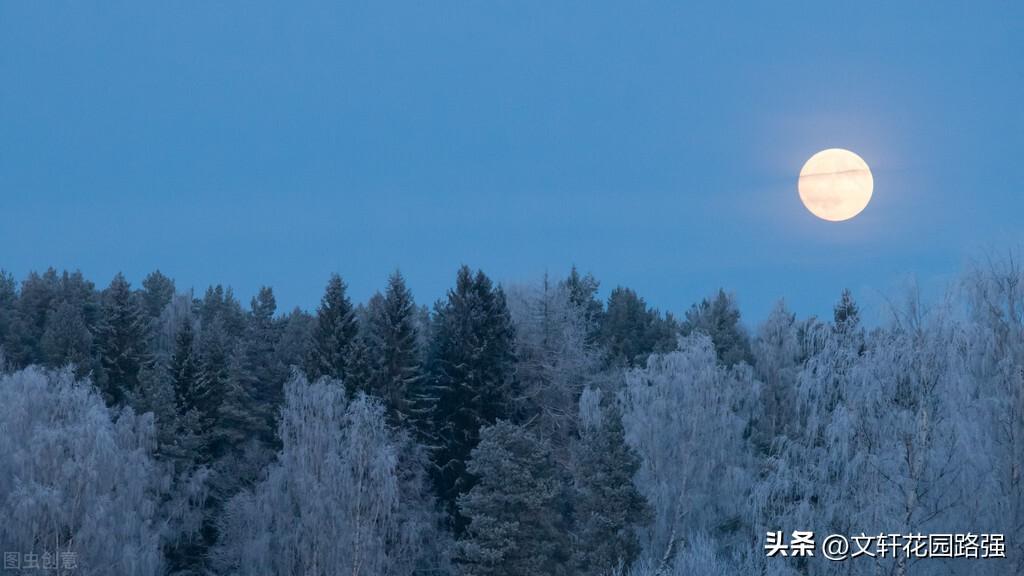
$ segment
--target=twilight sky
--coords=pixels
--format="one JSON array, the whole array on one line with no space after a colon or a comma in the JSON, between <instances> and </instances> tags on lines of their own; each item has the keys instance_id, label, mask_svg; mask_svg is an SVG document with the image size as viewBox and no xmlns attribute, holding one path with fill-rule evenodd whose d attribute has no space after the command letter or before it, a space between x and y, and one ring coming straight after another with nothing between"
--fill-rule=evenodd
<instances>
[{"instance_id":1,"label":"twilight sky","mask_svg":"<svg viewBox=\"0 0 1024 576\"><path fill-rule=\"evenodd\" d=\"M720 285L736 293L749 323L758 323L780 296L799 314L827 314L844 286L872 307L915 276L925 288L943 286L975 255L1021 246L1024 231L1024 3L1013 1L904 3L898 2L622 2L147 2L0 2L0 266L22 278L29 269L78 268L102 287L120 269L135 283L158 267L188 289L222 281L247 299L261 283L273 286L281 308L315 306L331 271L342 273L357 300L365 300L399 266L421 303L441 297L461 263L482 268L499 281L516 282L563 274L573 263L601 279L604 293L619 283L633 287L653 305L679 313ZM800 205L795 182L803 162L817 150L844 147L860 154L874 170L875 196L861 216L841 224L817 220Z\"/></svg>"}]
</instances>

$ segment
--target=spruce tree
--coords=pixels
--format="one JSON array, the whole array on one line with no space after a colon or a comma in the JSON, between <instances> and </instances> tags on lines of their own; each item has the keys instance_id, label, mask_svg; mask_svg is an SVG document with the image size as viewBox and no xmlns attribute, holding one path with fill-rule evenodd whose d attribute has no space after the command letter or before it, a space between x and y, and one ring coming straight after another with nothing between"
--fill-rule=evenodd
<instances>
[{"instance_id":1,"label":"spruce tree","mask_svg":"<svg viewBox=\"0 0 1024 576\"><path fill-rule=\"evenodd\" d=\"M17 299L17 303L5 350L6 359L13 367L20 368L33 364L43 363L45 356L41 348L46 319L59 292L59 281L56 271L50 267L42 276L32 271L23 282Z\"/></svg>"},{"instance_id":2,"label":"spruce tree","mask_svg":"<svg viewBox=\"0 0 1024 576\"><path fill-rule=\"evenodd\" d=\"M848 332L856 329L859 323L859 309L853 298L852 293L849 289L843 289L840 299L834 307L834 325L837 332Z\"/></svg>"},{"instance_id":3,"label":"spruce tree","mask_svg":"<svg viewBox=\"0 0 1024 576\"><path fill-rule=\"evenodd\" d=\"M178 459L193 465L209 463L210 457L210 434L213 424L213 420L207 408L210 402L211 391L203 385L198 357L192 320L187 318L180 323L175 340L175 348L167 369L169 380L174 393L176 418L176 424L183 441L174 456Z\"/></svg>"},{"instance_id":4,"label":"spruce tree","mask_svg":"<svg viewBox=\"0 0 1024 576\"><path fill-rule=\"evenodd\" d=\"M69 273L65 270L59 280L47 313L39 348L40 358L36 360L52 367L62 367L69 364L74 365L76 376L83 377L97 371L99 366L95 348L95 336L100 319L100 302L93 283L85 279L80 272Z\"/></svg>"},{"instance_id":5,"label":"spruce tree","mask_svg":"<svg viewBox=\"0 0 1024 576\"><path fill-rule=\"evenodd\" d=\"M100 360L104 372L102 390L107 401L113 405L122 405L128 396L137 392L139 373L147 359L146 338L146 324L137 299L131 290L130 285L122 274L118 273L103 294L102 319L99 329Z\"/></svg>"},{"instance_id":6,"label":"spruce tree","mask_svg":"<svg viewBox=\"0 0 1024 576\"><path fill-rule=\"evenodd\" d=\"M367 392L384 400L391 423L400 423L409 418L413 403L412 394L418 391L422 379L421 360L415 316L417 312L412 296L399 272L395 272L389 279L385 296L372 299L368 307L366 339L370 361L370 370Z\"/></svg>"},{"instance_id":7,"label":"spruce tree","mask_svg":"<svg viewBox=\"0 0 1024 576\"><path fill-rule=\"evenodd\" d=\"M329 281L317 312L308 362L307 371L311 380L323 377L342 380L347 388L351 388L345 380L348 375L348 361L352 354L351 346L358 333L358 325L351 302L346 293L347 288L341 277L334 273Z\"/></svg>"},{"instance_id":8,"label":"spruce tree","mask_svg":"<svg viewBox=\"0 0 1024 576\"><path fill-rule=\"evenodd\" d=\"M468 472L479 478L479 482L467 493L458 498L459 511L469 520L465 535L457 546L456 560L465 576L511 576L558 575L567 573L568 550L562 518L559 512L560 481L547 442L524 428L503 420L480 431L481 439L468 464Z\"/></svg>"},{"instance_id":9,"label":"spruce tree","mask_svg":"<svg viewBox=\"0 0 1024 576\"><path fill-rule=\"evenodd\" d=\"M0 371L6 370L8 360L10 341L13 336L13 331L17 309L17 291L14 276L0 269Z\"/></svg>"},{"instance_id":10,"label":"spruce tree","mask_svg":"<svg viewBox=\"0 0 1024 576\"><path fill-rule=\"evenodd\" d=\"M854 299L850 289L844 289L838 303L834 306L833 323L832 330L840 341L855 351L857 355L863 355L866 351L864 331L860 322L859 308Z\"/></svg>"},{"instance_id":11,"label":"spruce tree","mask_svg":"<svg viewBox=\"0 0 1024 576\"><path fill-rule=\"evenodd\" d=\"M86 376L92 367L93 336L87 325L80 306L71 301L62 301L48 316L45 330L42 335L40 348L47 365L56 368L71 364L75 367L75 376L80 378Z\"/></svg>"},{"instance_id":12,"label":"spruce tree","mask_svg":"<svg viewBox=\"0 0 1024 576\"><path fill-rule=\"evenodd\" d=\"M573 556L573 564L577 574L584 576L599 576L611 574L620 566L629 567L641 551L636 529L650 521L650 512L646 501L635 485L633 479L640 467L640 458L626 442L620 411L614 401L602 407L600 391L589 389L581 397L581 407L593 404L592 414L586 414L581 410L579 439L573 446L573 498L575 522Z\"/></svg>"},{"instance_id":13,"label":"spruce tree","mask_svg":"<svg viewBox=\"0 0 1024 576\"><path fill-rule=\"evenodd\" d=\"M303 368L309 355L310 344L315 318L308 313L296 307L281 320L281 334L275 353L278 365L288 373L294 368Z\"/></svg>"},{"instance_id":14,"label":"spruce tree","mask_svg":"<svg viewBox=\"0 0 1024 576\"><path fill-rule=\"evenodd\" d=\"M242 357L238 360L246 366L243 371L250 379L247 383L244 378L236 380L245 390L245 394L251 398L252 404L248 408L261 422L253 432L264 444L271 444L276 426L276 417L283 399L283 387L287 374L283 366L277 363L276 349L280 338L281 326L275 318L276 302L272 289L262 286L257 296L252 299L248 331L242 347Z\"/></svg>"},{"instance_id":15,"label":"spruce tree","mask_svg":"<svg viewBox=\"0 0 1024 576\"><path fill-rule=\"evenodd\" d=\"M478 271L475 277L465 265L458 272L456 287L448 293L447 301L436 306L430 363L430 395L434 402L432 418L436 449L434 453L435 484L439 498L446 504L457 535L465 528L465 521L456 508L456 499L473 487L476 477L465 469L470 453L478 442L480 428L502 419L512 418L516 412L514 407L515 333L502 289L494 287L487 276Z\"/></svg>"}]
</instances>

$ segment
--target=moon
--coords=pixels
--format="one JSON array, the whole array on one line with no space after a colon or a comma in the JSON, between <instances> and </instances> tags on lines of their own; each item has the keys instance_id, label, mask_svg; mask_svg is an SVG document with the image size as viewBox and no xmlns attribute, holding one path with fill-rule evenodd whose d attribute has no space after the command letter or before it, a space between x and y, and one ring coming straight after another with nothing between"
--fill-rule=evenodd
<instances>
[{"instance_id":1,"label":"moon","mask_svg":"<svg viewBox=\"0 0 1024 576\"><path fill-rule=\"evenodd\" d=\"M869 204L873 191L873 176L867 163L858 155L848 150L835 148L820 151L807 160L800 172L798 182L798 190L801 201L810 212L821 219L837 222L850 219L859 214Z\"/></svg>"}]
</instances>

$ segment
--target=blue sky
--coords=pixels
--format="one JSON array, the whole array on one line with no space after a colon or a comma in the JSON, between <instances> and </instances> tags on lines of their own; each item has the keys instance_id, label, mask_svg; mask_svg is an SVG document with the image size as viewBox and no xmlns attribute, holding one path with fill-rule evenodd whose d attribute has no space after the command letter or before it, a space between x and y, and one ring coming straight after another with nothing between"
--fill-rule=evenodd
<instances>
[{"instance_id":1,"label":"blue sky","mask_svg":"<svg viewBox=\"0 0 1024 576\"><path fill-rule=\"evenodd\" d=\"M261 284L273 285L281 307L314 307L332 270L344 275L356 299L366 299L398 266L421 302L441 297L463 262L506 282L527 281L576 266L595 273L606 291L618 284L632 286L656 306L679 312L720 285L735 292L749 321L757 323L781 296L800 314L827 314L842 288L849 287L870 305L915 277L926 287L949 283L972 255L1021 245L1024 207L1024 4L1019 2L933 3L866 2L660 3L554 2L0 2L0 266L21 277L30 269L78 268L102 286L120 269L134 282L158 267L186 288L226 282L247 298ZM814 219L799 203L795 183L801 164L816 151L831 146L853 149L871 165L876 180L873 201L859 217L839 224Z\"/></svg>"}]
</instances>

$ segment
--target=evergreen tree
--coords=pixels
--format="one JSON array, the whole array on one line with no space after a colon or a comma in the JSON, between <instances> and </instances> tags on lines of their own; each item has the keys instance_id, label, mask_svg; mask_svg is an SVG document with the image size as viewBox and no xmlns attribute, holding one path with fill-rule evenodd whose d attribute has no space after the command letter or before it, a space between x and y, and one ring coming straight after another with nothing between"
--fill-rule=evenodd
<instances>
[{"instance_id":1,"label":"evergreen tree","mask_svg":"<svg viewBox=\"0 0 1024 576\"><path fill-rule=\"evenodd\" d=\"M170 467L177 499L166 503L167 507L183 507L189 514L181 520L188 526L186 534L167 543L164 553L170 573L181 576L202 573L209 541L200 531L203 525L207 492L208 466L211 460L211 431L213 424L205 408L209 401L209 390L203 388L200 373L199 358L192 318L188 315L177 319L179 325L175 333L174 349L171 358L155 360L152 368L144 368L140 380L142 409L153 410L157 420L158 457Z\"/></svg>"},{"instance_id":2,"label":"evergreen tree","mask_svg":"<svg viewBox=\"0 0 1024 576\"><path fill-rule=\"evenodd\" d=\"M735 365L741 362L752 363L752 357L748 335L740 323L740 313L732 296L720 289L713 299L704 299L687 311L685 320L681 326L681 333L687 336L699 331L710 337L714 346L719 362L728 367Z\"/></svg>"},{"instance_id":3,"label":"evergreen tree","mask_svg":"<svg viewBox=\"0 0 1024 576\"><path fill-rule=\"evenodd\" d=\"M174 351L170 364L170 372L177 404L181 407L182 412L201 408L205 403L205 398L199 383L199 369L196 356L194 331L191 319L185 319L181 324L177 332Z\"/></svg>"},{"instance_id":4,"label":"evergreen tree","mask_svg":"<svg viewBox=\"0 0 1024 576\"><path fill-rule=\"evenodd\" d=\"M141 294L143 310L149 319L154 320L159 318L164 309L171 301L175 293L175 285L173 280L156 270L145 277L142 283L143 288Z\"/></svg>"},{"instance_id":5,"label":"evergreen tree","mask_svg":"<svg viewBox=\"0 0 1024 576\"><path fill-rule=\"evenodd\" d=\"M203 435L210 439L210 457L216 460L225 450L220 436L213 433L213 423L219 419L222 404L232 376L231 369L234 355L239 348L246 331L246 318L230 289L225 290L219 285L208 289L198 307L201 329L198 339L198 387L202 395L202 402L195 407L202 424Z\"/></svg>"},{"instance_id":6,"label":"evergreen tree","mask_svg":"<svg viewBox=\"0 0 1024 576\"><path fill-rule=\"evenodd\" d=\"M139 373L147 359L146 338L146 325L137 299L130 289L130 285L122 274L118 273L103 294L102 321L99 330L100 359L104 374L102 390L107 401L113 405L122 405L128 396L137 392Z\"/></svg>"},{"instance_id":7,"label":"evergreen tree","mask_svg":"<svg viewBox=\"0 0 1024 576\"><path fill-rule=\"evenodd\" d=\"M299 308L294 308L282 321L281 333L276 351L277 363L287 371L296 368L303 368L309 355L310 342L312 337L312 331L315 321L314 317Z\"/></svg>"},{"instance_id":8,"label":"evergreen tree","mask_svg":"<svg viewBox=\"0 0 1024 576\"><path fill-rule=\"evenodd\" d=\"M0 371L6 370L9 353L6 349L10 347L10 342L14 335L13 330L16 318L18 296L14 276L0 269Z\"/></svg>"},{"instance_id":9,"label":"evergreen tree","mask_svg":"<svg viewBox=\"0 0 1024 576\"><path fill-rule=\"evenodd\" d=\"M619 410L613 401L602 407L600 391L588 388L581 397L580 436L573 450L574 501L575 526L574 567L580 576L603 576L611 573L620 566L629 567L639 554L640 547L636 529L650 520L647 503L634 484L633 479L640 467L640 458L625 440L625 433Z\"/></svg>"},{"instance_id":10,"label":"evergreen tree","mask_svg":"<svg viewBox=\"0 0 1024 576\"><path fill-rule=\"evenodd\" d=\"M175 448L173 458L185 462L187 466L210 463L211 434L213 419L207 408L210 402L211 390L205 387L201 376L192 320L187 318L182 321L177 333L174 352L167 370L171 387L174 393L175 423L180 441Z\"/></svg>"},{"instance_id":11,"label":"evergreen tree","mask_svg":"<svg viewBox=\"0 0 1024 576\"><path fill-rule=\"evenodd\" d=\"M32 271L23 282L18 296L16 309L5 352L8 361L15 367L23 367L44 362L45 356L41 349L46 320L59 291L59 281L56 271L50 267L42 276Z\"/></svg>"},{"instance_id":12,"label":"evergreen tree","mask_svg":"<svg viewBox=\"0 0 1024 576\"><path fill-rule=\"evenodd\" d=\"M647 356L654 352L666 352L675 348L677 328L675 320L670 316L663 317L655 310L648 308L644 300L631 289L618 287L611 292L605 314L601 317L600 338L613 364L632 366L642 365Z\"/></svg>"},{"instance_id":13,"label":"evergreen tree","mask_svg":"<svg viewBox=\"0 0 1024 576\"><path fill-rule=\"evenodd\" d=\"M481 430L481 439L468 464L468 472L480 478L479 482L467 493L458 498L460 512L468 519L465 537L458 543L456 561L466 576L511 576L558 575L567 573L568 550L562 518L558 511L561 488L547 442L520 426L502 420Z\"/></svg>"},{"instance_id":14,"label":"evergreen tree","mask_svg":"<svg viewBox=\"0 0 1024 576\"><path fill-rule=\"evenodd\" d=\"M78 378L88 374L92 366L93 337L83 316L81 308L72 302L62 301L48 316L46 328L41 338L41 351L47 365L51 367L62 367L69 363L75 366L75 373Z\"/></svg>"},{"instance_id":15,"label":"evergreen tree","mask_svg":"<svg viewBox=\"0 0 1024 576\"><path fill-rule=\"evenodd\" d=\"M223 336L220 322L212 325L203 327L199 337L198 356L197 394L201 396L201 401L196 403L195 409L201 435L209 442L209 458L216 458L225 451L220 438L213 435L213 426L219 417L222 404L231 379L232 351Z\"/></svg>"},{"instance_id":16,"label":"evergreen tree","mask_svg":"<svg viewBox=\"0 0 1024 576\"><path fill-rule=\"evenodd\" d=\"M344 381L348 375L347 364L352 353L351 346L358 333L358 325L351 302L346 293L346 285L338 274L333 274L329 281L317 312L307 371L311 378L327 377Z\"/></svg>"},{"instance_id":17,"label":"evergreen tree","mask_svg":"<svg viewBox=\"0 0 1024 576\"><path fill-rule=\"evenodd\" d=\"M834 307L833 317L835 330L839 332L849 332L856 329L859 325L859 308L853 298L851 291L845 288L842 293L839 301Z\"/></svg>"},{"instance_id":18,"label":"evergreen tree","mask_svg":"<svg viewBox=\"0 0 1024 576\"><path fill-rule=\"evenodd\" d=\"M252 300L248 335L244 343L244 361L247 365L247 371L252 375L252 383L248 386L248 392L254 402L250 410L257 414L262 423L257 431L259 439L268 444L273 442L273 432L276 427L276 416L283 400L283 386L288 374L283 366L278 364L276 352L280 336L280 325L275 318L276 302L272 289L268 287L262 287L257 296Z\"/></svg>"},{"instance_id":19,"label":"evergreen tree","mask_svg":"<svg viewBox=\"0 0 1024 576\"><path fill-rule=\"evenodd\" d=\"M834 307L832 331L837 335L839 340L852 349L856 351L857 355L862 355L867 352L865 334L860 322L859 308L854 299L850 290L844 289L838 302Z\"/></svg>"},{"instance_id":20,"label":"evergreen tree","mask_svg":"<svg viewBox=\"0 0 1024 576\"><path fill-rule=\"evenodd\" d=\"M434 457L435 485L439 497L446 506L452 519L455 533L460 534L466 524L456 507L456 499L473 487L476 478L465 469L470 453L478 441L480 427L514 416L515 333L502 289L493 287L489 278L479 271L474 275L464 265L458 272L456 287L449 291L447 301L436 306L430 364L431 392L433 403L433 432L436 436Z\"/></svg>"},{"instance_id":21,"label":"evergreen tree","mask_svg":"<svg viewBox=\"0 0 1024 576\"><path fill-rule=\"evenodd\" d=\"M383 399L393 423L403 422L408 418L412 404L411 394L418 390L422 377L421 360L415 315L417 311L412 296L399 272L395 272L389 279L385 296L372 299L368 308L366 333L370 366L368 393Z\"/></svg>"},{"instance_id":22,"label":"evergreen tree","mask_svg":"<svg viewBox=\"0 0 1024 576\"><path fill-rule=\"evenodd\" d=\"M589 273L581 276L574 265L569 275L563 283L568 292L569 302L581 311L591 332L595 336L604 308L602 302L596 297L599 286L599 282Z\"/></svg>"}]
</instances>

